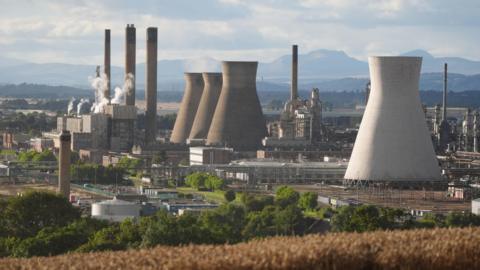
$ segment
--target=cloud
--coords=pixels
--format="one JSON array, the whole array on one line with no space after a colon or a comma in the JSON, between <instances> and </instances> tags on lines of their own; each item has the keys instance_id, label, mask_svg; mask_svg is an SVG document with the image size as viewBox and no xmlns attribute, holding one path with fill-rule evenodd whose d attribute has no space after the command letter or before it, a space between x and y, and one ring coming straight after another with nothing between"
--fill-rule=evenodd
<instances>
[{"instance_id":1,"label":"cloud","mask_svg":"<svg viewBox=\"0 0 480 270\"><path fill-rule=\"evenodd\" d=\"M475 48L480 40L477 34L480 23L480 3L476 0L465 0L460 3L447 0L215 0L194 1L184 0L146 0L140 1L118 0L48 0L42 1L20 0L12 1L0 0L3 12L0 18L0 49L3 55L30 61L42 62L101 63L103 51L103 28L112 28L112 64L123 65L124 28L127 23L134 23L137 28L137 62L144 62L145 27L156 26L159 30L159 55L160 59L211 57L223 59L236 58L265 61L288 52L291 44L299 44L302 53L321 48L340 50L363 60L370 54L394 54L416 49L425 49L440 56L459 56L480 59L480 52Z\"/></svg>"}]
</instances>

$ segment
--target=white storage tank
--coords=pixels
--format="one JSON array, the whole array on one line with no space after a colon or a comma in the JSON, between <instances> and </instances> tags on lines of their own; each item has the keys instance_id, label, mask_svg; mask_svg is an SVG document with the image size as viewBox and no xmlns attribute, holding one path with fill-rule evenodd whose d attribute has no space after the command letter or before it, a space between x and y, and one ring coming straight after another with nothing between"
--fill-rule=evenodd
<instances>
[{"instance_id":1,"label":"white storage tank","mask_svg":"<svg viewBox=\"0 0 480 270\"><path fill-rule=\"evenodd\" d=\"M119 222L123 221L124 219L131 218L138 218L140 215L140 210L141 206L137 204L131 202L119 200L115 197L111 200L104 201L92 204L91 214L93 218L112 221Z\"/></svg>"}]
</instances>

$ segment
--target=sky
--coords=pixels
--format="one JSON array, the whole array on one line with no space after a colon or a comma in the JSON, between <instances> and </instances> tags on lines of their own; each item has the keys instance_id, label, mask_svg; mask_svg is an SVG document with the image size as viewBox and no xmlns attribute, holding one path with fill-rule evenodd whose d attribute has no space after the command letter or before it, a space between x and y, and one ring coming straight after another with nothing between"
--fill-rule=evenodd
<instances>
[{"instance_id":1,"label":"sky","mask_svg":"<svg viewBox=\"0 0 480 270\"><path fill-rule=\"evenodd\" d=\"M137 31L137 62L145 62L145 32L147 27L158 27L158 59L200 58L211 57L221 60L247 60L270 61L289 52L291 44L298 44L300 53L305 53L318 49L340 50L360 60L365 60L368 55L394 55L417 49L424 49L436 56L456 56L480 61L480 35L478 30L480 26L480 1L475 0L259 0L42 0L0 0L0 57L13 58L40 63L102 64L103 59L103 35L105 27L112 30L112 64L123 65L125 24L135 24Z\"/></svg>"}]
</instances>

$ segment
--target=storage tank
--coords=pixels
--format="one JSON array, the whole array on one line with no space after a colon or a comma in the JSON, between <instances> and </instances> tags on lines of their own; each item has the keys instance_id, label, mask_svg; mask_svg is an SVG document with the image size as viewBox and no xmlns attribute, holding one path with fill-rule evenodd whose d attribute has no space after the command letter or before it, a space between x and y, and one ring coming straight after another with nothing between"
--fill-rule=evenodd
<instances>
[{"instance_id":1,"label":"storage tank","mask_svg":"<svg viewBox=\"0 0 480 270\"><path fill-rule=\"evenodd\" d=\"M170 140L173 143L186 143L186 140L189 136L198 107L203 91L204 87L204 83L202 73L185 73L184 77L185 79L185 89L183 98L177 116L172 133Z\"/></svg>"},{"instance_id":2,"label":"storage tank","mask_svg":"<svg viewBox=\"0 0 480 270\"><path fill-rule=\"evenodd\" d=\"M222 86L222 73L203 73L204 87L203 93L201 98L197 112L194 120L190 134L189 139L206 139L220 94Z\"/></svg>"},{"instance_id":3,"label":"storage tank","mask_svg":"<svg viewBox=\"0 0 480 270\"><path fill-rule=\"evenodd\" d=\"M97 203L92 204L91 212L92 218L113 221L118 222L122 221L127 218L138 218L140 215L140 205L130 202L116 199L116 196L112 200L108 200Z\"/></svg>"},{"instance_id":4,"label":"storage tank","mask_svg":"<svg viewBox=\"0 0 480 270\"><path fill-rule=\"evenodd\" d=\"M261 141L267 134L266 124L260 104L256 89L256 75L258 62L245 62L225 61L222 63L223 83L222 88L209 131L207 138L207 145L220 146L226 146L243 151L256 150L261 146Z\"/></svg>"},{"instance_id":5,"label":"storage tank","mask_svg":"<svg viewBox=\"0 0 480 270\"><path fill-rule=\"evenodd\" d=\"M348 181L378 181L409 182L435 181L441 179L439 166L427 126L419 95L419 80L422 57L369 57L369 64L371 83L371 90L368 103L365 110L346 173L344 178Z\"/></svg>"}]
</instances>

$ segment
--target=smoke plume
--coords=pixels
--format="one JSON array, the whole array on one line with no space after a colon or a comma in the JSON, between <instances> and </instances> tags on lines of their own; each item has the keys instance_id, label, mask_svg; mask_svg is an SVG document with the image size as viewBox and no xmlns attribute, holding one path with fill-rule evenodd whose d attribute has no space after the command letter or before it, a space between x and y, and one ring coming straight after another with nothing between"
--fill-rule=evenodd
<instances>
[{"instance_id":1,"label":"smoke plume","mask_svg":"<svg viewBox=\"0 0 480 270\"><path fill-rule=\"evenodd\" d=\"M90 102L89 99L83 98L82 98L78 104L77 107L77 115L87 114L89 111L90 106Z\"/></svg>"},{"instance_id":2,"label":"smoke plume","mask_svg":"<svg viewBox=\"0 0 480 270\"><path fill-rule=\"evenodd\" d=\"M108 78L106 74L100 74L102 75L94 78L89 78L91 85L95 92L95 100L91 108L91 112L96 113L103 113L105 109L105 106L109 103L108 98L104 96L104 94L108 87Z\"/></svg>"},{"instance_id":3,"label":"smoke plume","mask_svg":"<svg viewBox=\"0 0 480 270\"><path fill-rule=\"evenodd\" d=\"M124 101L126 93L132 89L133 89L134 83L134 76L132 73L128 73L125 78L124 84L121 88L117 86L114 90L114 96L111 101L112 104L122 104Z\"/></svg>"},{"instance_id":4,"label":"smoke plume","mask_svg":"<svg viewBox=\"0 0 480 270\"><path fill-rule=\"evenodd\" d=\"M77 107L78 103L78 101L73 97L72 97L68 105L67 112L68 115L71 115L75 113L75 108Z\"/></svg>"}]
</instances>

